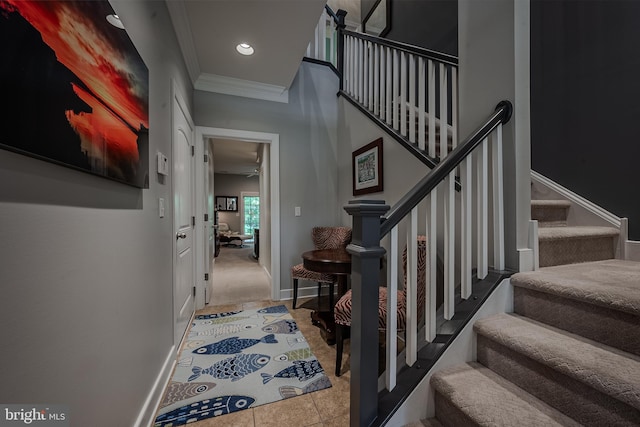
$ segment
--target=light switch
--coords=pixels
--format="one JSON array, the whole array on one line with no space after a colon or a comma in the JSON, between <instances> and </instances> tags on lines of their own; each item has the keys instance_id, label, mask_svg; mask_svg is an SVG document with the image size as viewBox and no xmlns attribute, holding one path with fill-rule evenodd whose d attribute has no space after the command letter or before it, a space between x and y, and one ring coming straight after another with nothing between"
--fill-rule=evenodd
<instances>
[{"instance_id":1,"label":"light switch","mask_svg":"<svg viewBox=\"0 0 640 427\"><path fill-rule=\"evenodd\" d=\"M295 207L295 216L297 217L301 216L301 208L299 207Z\"/></svg>"},{"instance_id":2,"label":"light switch","mask_svg":"<svg viewBox=\"0 0 640 427\"><path fill-rule=\"evenodd\" d=\"M164 198L159 198L159 217L162 218L165 216L165 207Z\"/></svg>"}]
</instances>

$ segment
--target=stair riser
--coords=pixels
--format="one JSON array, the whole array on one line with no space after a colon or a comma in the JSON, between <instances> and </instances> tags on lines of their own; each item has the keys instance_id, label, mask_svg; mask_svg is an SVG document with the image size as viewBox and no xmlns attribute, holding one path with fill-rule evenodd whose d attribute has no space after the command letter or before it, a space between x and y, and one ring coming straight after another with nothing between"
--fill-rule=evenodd
<instances>
[{"instance_id":1,"label":"stair riser","mask_svg":"<svg viewBox=\"0 0 640 427\"><path fill-rule=\"evenodd\" d=\"M618 400L548 367L539 363L523 354L514 351L482 335L478 335L477 346L477 355L478 361L506 379L568 416L585 425L596 425L637 426L640 422L640 411Z\"/></svg>"},{"instance_id":2,"label":"stair riser","mask_svg":"<svg viewBox=\"0 0 640 427\"><path fill-rule=\"evenodd\" d=\"M540 267L544 267L602 260L611 259L615 257L614 248L614 239L611 237L599 237L587 239L575 239L539 240L539 261Z\"/></svg>"},{"instance_id":3,"label":"stair riser","mask_svg":"<svg viewBox=\"0 0 640 427\"><path fill-rule=\"evenodd\" d=\"M481 426L476 422L475 422L450 401L444 397L437 390L434 397L435 405L435 414L438 421L445 427L476 426Z\"/></svg>"},{"instance_id":4,"label":"stair riser","mask_svg":"<svg viewBox=\"0 0 640 427\"><path fill-rule=\"evenodd\" d=\"M632 314L562 297L515 286L514 291L514 312L521 315L570 332L640 356L640 317Z\"/></svg>"},{"instance_id":5,"label":"stair riser","mask_svg":"<svg viewBox=\"0 0 640 427\"><path fill-rule=\"evenodd\" d=\"M540 207L532 207L531 212L532 219L537 220L541 223L562 223L566 225L567 215L568 209L564 208Z\"/></svg>"}]
</instances>

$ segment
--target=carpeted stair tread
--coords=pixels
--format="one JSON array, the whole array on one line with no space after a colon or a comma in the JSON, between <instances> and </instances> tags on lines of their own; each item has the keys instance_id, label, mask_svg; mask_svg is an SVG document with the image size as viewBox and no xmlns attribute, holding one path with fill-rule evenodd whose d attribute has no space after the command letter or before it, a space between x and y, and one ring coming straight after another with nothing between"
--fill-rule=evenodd
<instances>
[{"instance_id":1,"label":"carpeted stair tread","mask_svg":"<svg viewBox=\"0 0 640 427\"><path fill-rule=\"evenodd\" d=\"M543 227L539 228L538 233L540 242L546 241L570 239L585 239L605 237L615 237L619 235L619 231L616 229L611 227L593 226L568 226L566 227Z\"/></svg>"},{"instance_id":2,"label":"carpeted stair tread","mask_svg":"<svg viewBox=\"0 0 640 427\"><path fill-rule=\"evenodd\" d=\"M500 344L558 372L583 383L607 395L617 399L640 410L640 357L619 351L610 347L514 314L499 314L476 322L473 327L476 332Z\"/></svg>"},{"instance_id":3,"label":"carpeted stair tread","mask_svg":"<svg viewBox=\"0 0 640 427\"><path fill-rule=\"evenodd\" d=\"M640 263L622 260L611 259L602 261L547 267L533 272L517 273L511 277L511 283L516 286L556 295L571 299L589 303L604 307L622 311L636 315L640 315Z\"/></svg>"},{"instance_id":4,"label":"carpeted stair tread","mask_svg":"<svg viewBox=\"0 0 640 427\"><path fill-rule=\"evenodd\" d=\"M478 363L471 362L467 364L458 366L437 372L431 377L431 383L436 391L436 415L439 420L451 415L452 407L463 416L458 416L458 422L475 425L486 426L519 426L523 427L552 426L576 426L581 425L576 422ZM449 414L438 414L438 393L448 405L442 405Z\"/></svg>"}]
</instances>

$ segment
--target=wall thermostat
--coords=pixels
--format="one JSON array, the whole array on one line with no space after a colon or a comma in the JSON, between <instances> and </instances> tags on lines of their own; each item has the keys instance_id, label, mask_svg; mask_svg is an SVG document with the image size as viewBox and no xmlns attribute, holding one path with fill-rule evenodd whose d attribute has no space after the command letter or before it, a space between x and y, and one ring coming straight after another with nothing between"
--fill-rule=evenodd
<instances>
[{"instance_id":1,"label":"wall thermostat","mask_svg":"<svg viewBox=\"0 0 640 427\"><path fill-rule=\"evenodd\" d=\"M168 160L166 156L160 152L158 152L157 155L157 170L158 174L165 175L165 176L169 174L169 171Z\"/></svg>"}]
</instances>

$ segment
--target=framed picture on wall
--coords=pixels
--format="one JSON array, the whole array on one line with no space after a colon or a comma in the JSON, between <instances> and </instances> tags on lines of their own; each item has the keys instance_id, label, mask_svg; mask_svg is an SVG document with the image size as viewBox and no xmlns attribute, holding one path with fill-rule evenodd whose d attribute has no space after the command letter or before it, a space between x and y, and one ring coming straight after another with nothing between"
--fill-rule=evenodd
<instances>
[{"instance_id":1,"label":"framed picture on wall","mask_svg":"<svg viewBox=\"0 0 640 427\"><path fill-rule=\"evenodd\" d=\"M353 196L383 191L383 161L382 138L379 138L374 141L360 148L352 153L352 164Z\"/></svg>"},{"instance_id":2,"label":"framed picture on wall","mask_svg":"<svg viewBox=\"0 0 640 427\"><path fill-rule=\"evenodd\" d=\"M139 53L107 0L85 1L30 1L8 0L0 2L0 32L8 42L0 44L0 55L3 59L3 65L0 69L0 87L5 108L0 120L3 131L0 137L0 148L23 154L140 188L149 188L148 134L149 126L149 72Z\"/></svg>"},{"instance_id":3,"label":"framed picture on wall","mask_svg":"<svg viewBox=\"0 0 640 427\"><path fill-rule=\"evenodd\" d=\"M227 211L238 212L238 197L234 196L216 196L216 206L219 211Z\"/></svg>"}]
</instances>

